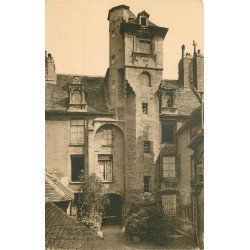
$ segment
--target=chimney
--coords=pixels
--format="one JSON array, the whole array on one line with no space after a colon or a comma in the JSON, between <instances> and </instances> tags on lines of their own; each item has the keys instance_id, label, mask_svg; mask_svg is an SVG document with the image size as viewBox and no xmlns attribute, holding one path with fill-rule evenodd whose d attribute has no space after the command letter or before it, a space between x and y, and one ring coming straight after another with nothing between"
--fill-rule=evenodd
<instances>
[{"instance_id":1,"label":"chimney","mask_svg":"<svg viewBox=\"0 0 250 250\"><path fill-rule=\"evenodd\" d=\"M179 84L181 87L188 88L190 87L190 81L192 81L192 76L190 68L191 66L192 58L189 52L185 54L185 45L182 45L181 47L182 53L182 57L179 62L178 67L178 78Z\"/></svg>"},{"instance_id":2,"label":"chimney","mask_svg":"<svg viewBox=\"0 0 250 250\"><path fill-rule=\"evenodd\" d=\"M193 86L199 93L203 93L204 91L204 57L200 52L200 50L199 49L197 54L196 52L196 48L194 49L193 64ZM194 47L196 47L197 44L196 43Z\"/></svg>"},{"instance_id":3,"label":"chimney","mask_svg":"<svg viewBox=\"0 0 250 250\"><path fill-rule=\"evenodd\" d=\"M182 45L181 50L182 48L182 58L184 58L185 54L185 45Z\"/></svg>"},{"instance_id":4,"label":"chimney","mask_svg":"<svg viewBox=\"0 0 250 250\"><path fill-rule=\"evenodd\" d=\"M47 53L47 51L45 51L45 79L46 83L51 83L55 84L56 82L56 77L55 68L56 70L54 60L51 54L52 53Z\"/></svg>"}]
</instances>

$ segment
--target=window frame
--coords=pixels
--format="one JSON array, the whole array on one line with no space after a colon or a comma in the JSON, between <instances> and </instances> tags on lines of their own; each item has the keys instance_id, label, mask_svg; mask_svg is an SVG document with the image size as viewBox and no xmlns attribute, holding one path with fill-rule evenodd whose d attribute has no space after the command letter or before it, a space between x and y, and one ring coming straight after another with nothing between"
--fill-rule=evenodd
<instances>
[{"instance_id":1,"label":"window frame","mask_svg":"<svg viewBox=\"0 0 250 250\"><path fill-rule=\"evenodd\" d=\"M162 194L161 196L161 200L164 212L167 216L176 216L177 214L177 194ZM174 199L171 198L175 197L174 198ZM172 206L174 207L171 207Z\"/></svg>"},{"instance_id":2,"label":"window frame","mask_svg":"<svg viewBox=\"0 0 250 250\"><path fill-rule=\"evenodd\" d=\"M151 74L149 72L145 71L143 71L140 75L140 86L145 88L146 86L146 88L151 87ZM145 79L146 79L145 76L146 76L148 81L146 82ZM146 83L149 82L147 83L149 84L144 84Z\"/></svg>"},{"instance_id":3,"label":"window frame","mask_svg":"<svg viewBox=\"0 0 250 250\"><path fill-rule=\"evenodd\" d=\"M83 119L71 119L70 122L70 145L84 145L85 143L85 120ZM82 137L78 136L81 134L82 134Z\"/></svg>"},{"instance_id":4,"label":"window frame","mask_svg":"<svg viewBox=\"0 0 250 250\"><path fill-rule=\"evenodd\" d=\"M143 142L144 153L151 153L151 141L145 140ZM147 144L149 145L146 145Z\"/></svg>"},{"instance_id":5,"label":"window frame","mask_svg":"<svg viewBox=\"0 0 250 250\"><path fill-rule=\"evenodd\" d=\"M146 102L142 102L142 114L144 115L148 115L148 103Z\"/></svg>"},{"instance_id":6,"label":"window frame","mask_svg":"<svg viewBox=\"0 0 250 250\"><path fill-rule=\"evenodd\" d=\"M112 182L114 181L113 170L113 155L111 154L98 154L98 175L101 181L104 182ZM101 157L110 157L110 159L108 160L104 160L102 159L100 160ZM108 167L110 167L110 171L108 174ZM101 167L102 165L103 171L100 171ZM108 161L111 164L107 165ZM99 163L101 162L102 164ZM109 178L107 177L110 176Z\"/></svg>"},{"instance_id":7,"label":"window frame","mask_svg":"<svg viewBox=\"0 0 250 250\"><path fill-rule=\"evenodd\" d=\"M75 158L82 158L83 160L83 165L81 171L80 169L80 173L83 169L84 172L85 168L85 155L76 154L78 155L73 154L71 155L70 156L70 168L71 174L70 179L71 183L78 183L81 181L78 179L73 180L73 163L72 159Z\"/></svg>"},{"instance_id":8,"label":"window frame","mask_svg":"<svg viewBox=\"0 0 250 250\"><path fill-rule=\"evenodd\" d=\"M143 187L144 193L150 193L151 191L151 176L144 176L143 178L143 182L144 186Z\"/></svg>"},{"instance_id":9,"label":"window frame","mask_svg":"<svg viewBox=\"0 0 250 250\"><path fill-rule=\"evenodd\" d=\"M177 164L176 156L172 155L163 155L162 158L162 174L163 178L177 178L176 170ZM164 162L164 158L165 160L167 157L169 161L170 158L174 159L174 163L168 162L170 161L166 162L165 163L169 163L165 165ZM172 169L170 169L171 164L172 165L175 167ZM164 173L170 173L172 174L167 174L165 177ZM166 170L165 168L164 170L164 166L167 166Z\"/></svg>"},{"instance_id":10,"label":"window frame","mask_svg":"<svg viewBox=\"0 0 250 250\"><path fill-rule=\"evenodd\" d=\"M102 130L102 146L111 146L113 145L114 135L114 131L112 127L104 127ZM110 131L110 133L106 133L105 135L105 131ZM105 137L107 138L104 138Z\"/></svg>"},{"instance_id":11,"label":"window frame","mask_svg":"<svg viewBox=\"0 0 250 250\"><path fill-rule=\"evenodd\" d=\"M175 136L176 130L176 124L172 123L167 123L169 124L163 123L161 125L161 142L167 144L175 144L176 142L176 134ZM169 127L172 126L173 128L173 136L172 134L173 140L166 141L168 140L164 139L163 132L164 131L163 127L167 127L168 125ZM167 137L166 135L165 133L165 137Z\"/></svg>"},{"instance_id":12,"label":"window frame","mask_svg":"<svg viewBox=\"0 0 250 250\"><path fill-rule=\"evenodd\" d=\"M140 25L144 27L146 27L148 24L148 18L145 16L140 16ZM145 25L143 24L142 23L142 19L146 20L145 21Z\"/></svg>"}]
</instances>

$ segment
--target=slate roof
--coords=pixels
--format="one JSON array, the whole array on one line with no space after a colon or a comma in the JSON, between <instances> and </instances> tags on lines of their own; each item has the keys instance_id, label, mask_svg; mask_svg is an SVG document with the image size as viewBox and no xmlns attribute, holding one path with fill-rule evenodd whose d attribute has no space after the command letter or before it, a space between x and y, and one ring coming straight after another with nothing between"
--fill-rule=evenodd
<instances>
[{"instance_id":1,"label":"slate roof","mask_svg":"<svg viewBox=\"0 0 250 250\"><path fill-rule=\"evenodd\" d=\"M102 249L102 245L104 240L99 238L92 232L84 228L82 224L74 219L70 217L62 210L51 202L45 203L45 244L47 249Z\"/></svg>"},{"instance_id":2,"label":"slate roof","mask_svg":"<svg viewBox=\"0 0 250 250\"><path fill-rule=\"evenodd\" d=\"M178 80L171 80L163 79L161 83L159 89L175 89L175 102L174 104L177 109L178 115L185 116L190 116L193 110L200 106L200 104L197 98L193 92L190 88L184 88L179 86Z\"/></svg>"},{"instance_id":3,"label":"slate roof","mask_svg":"<svg viewBox=\"0 0 250 250\"><path fill-rule=\"evenodd\" d=\"M201 104L199 104L191 113L191 114L188 118L180 127L177 131L176 133L178 134L179 133L189 127L190 125L198 122L201 121Z\"/></svg>"},{"instance_id":4,"label":"slate roof","mask_svg":"<svg viewBox=\"0 0 250 250\"><path fill-rule=\"evenodd\" d=\"M45 111L52 111L63 112L68 110L69 97L68 88L69 83L72 83L74 75L64 75L60 74L62 75L57 75L57 83L55 84L46 83L45 93L46 97L45 98ZM81 82L85 84L87 94L86 97L87 107L87 111L93 113L107 113L108 109L105 101L104 90L104 77L79 76Z\"/></svg>"},{"instance_id":5,"label":"slate roof","mask_svg":"<svg viewBox=\"0 0 250 250\"><path fill-rule=\"evenodd\" d=\"M68 111L69 96L68 89L68 84L72 82L74 75L57 75L57 83L53 84L47 83L45 92L46 96L45 101L45 107L46 111L64 112ZM87 105L87 111L93 113L99 114L104 113L109 113L105 99L104 82L104 77L79 76L81 82L85 84L86 89L87 93L86 97ZM199 102L197 98L191 89L187 88L183 88L179 86L178 80L173 80L163 79L159 88L160 89L176 89L175 104L178 111L178 115L189 116L194 109L199 106Z\"/></svg>"},{"instance_id":6,"label":"slate roof","mask_svg":"<svg viewBox=\"0 0 250 250\"><path fill-rule=\"evenodd\" d=\"M52 202L65 201L69 201L73 199L74 198L74 194L73 191L72 191L66 187L58 180L54 177L48 173L46 171L45 176L45 202Z\"/></svg>"}]
</instances>

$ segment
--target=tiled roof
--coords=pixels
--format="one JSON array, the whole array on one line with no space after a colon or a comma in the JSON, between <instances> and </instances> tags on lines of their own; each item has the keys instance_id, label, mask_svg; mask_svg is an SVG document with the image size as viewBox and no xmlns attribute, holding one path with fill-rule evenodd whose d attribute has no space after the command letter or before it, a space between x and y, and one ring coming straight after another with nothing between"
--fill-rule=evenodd
<instances>
[{"instance_id":1,"label":"tiled roof","mask_svg":"<svg viewBox=\"0 0 250 250\"><path fill-rule=\"evenodd\" d=\"M179 133L189 127L191 124L196 123L200 121L201 121L201 105L199 104L191 113L187 120L185 121L177 131L176 133Z\"/></svg>"},{"instance_id":2,"label":"tiled roof","mask_svg":"<svg viewBox=\"0 0 250 250\"><path fill-rule=\"evenodd\" d=\"M68 83L72 83L74 75L57 75L57 84L51 84L47 83L45 92L46 96L45 101L45 107L46 111L67 111L69 102ZM99 113L108 112L107 106L105 101L104 90L104 77L99 77L79 76L81 83L85 84L87 95L86 93L87 111L90 112Z\"/></svg>"},{"instance_id":3,"label":"tiled roof","mask_svg":"<svg viewBox=\"0 0 250 250\"><path fill-rule=\"evenodd\" d=\"M73 191L72 191L66 187L58 180L57 179L46 172L45 175L45 202L51 202L66 201L71 200L74 198L74 194Z\"/></svg>"},{"instance_id":4,"label":"tiled roof","mask_svg":"<svg viewBox=\"0 0 250 250\"><path fill-rule=\"evenodd\" d=\"M180 115L186 116L190 116L193 110L200 106L199 100L197 98L193 92L190 88L184 88L179 86L178 80L171 80L163 79L161 83L159 89L175 89L175 106L177 109L177 114Z\"/></svg>"},{"instance_id":5,"label":"tiled roof","mask_svg":"<svg viewBox=\"0 0 250 250\"><path fill-rule=\"evenodd\" d=\"M197 98L191 89L187 89L183 88L185 89L179 89L179 91L176 91L175 104L176 107L179 115L189 116L195 108L199 107L200 104Z\"/></svg>"},{"instance_id":6,"label":"tiled roof","mask_svg":"<svg viewBox=\"0 0 250 250\"><path fill-rule=\"evenodd\" d=\"M72 218L68 216L65 212L55 205L50 202L45 204L45 244L47 249L102 249L102 244L104 240L99 238L92 232L83 227L79 222Z\"/></svg>"}]
</instances>

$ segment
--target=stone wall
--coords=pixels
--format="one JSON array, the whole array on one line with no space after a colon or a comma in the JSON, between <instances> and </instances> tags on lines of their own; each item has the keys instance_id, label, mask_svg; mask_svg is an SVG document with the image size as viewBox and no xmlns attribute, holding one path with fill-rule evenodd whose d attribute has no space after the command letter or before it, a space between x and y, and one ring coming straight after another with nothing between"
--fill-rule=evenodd
<instances>
[{"instance_id":1,"label":"stone wall","mask_svg":"<svg viewBox=\"0 0 250 250\"><path fill-rule=\"evenodd\" d=\"M191 155L193 155L193 150L187 147L190 142L190 129L186 129L177 135L177 152L180 156L181 168L181 178L178 184L178 190L180 193L181 200L181 204L179 204L183 206L187 206L191 207L191 183L190 185L191 177ZM180 217L184 218L184 212L182 208L181 212Z\"/></svg>"},{"instance_id":2,"label":"stone wall","mask_svg":"<svg viewBox=\"0 0 250 250\"><path fill-rule=\"evenodd\" d=\"M46 170L52 174L56 175L60 179L69 175L68 162L68 146L70 143L70 120L46 120L45 127L45 135L46 139L45 146L45 156Z\"/></svg>"},{"instance_id":3,"label":"stone wall","mask_svg":"<svg viewBox=\"0 0 250 250\"><path fill-rule=\"evenodd\" d=\"M89 130L89 172L92 173L98 174L99 167L98 166L98 155L103 155L107 154L113 156L113 182L103 182L106 189L106 193L115 193L124 196L124 137L123 132L116 124L108 123L104 121L100 122L101 121L95 121L93 131ZM102 146L102 127L108 124L112 127L114 132L114 136L113 145L109 146Z\"/></svg>"}]
</instances>

